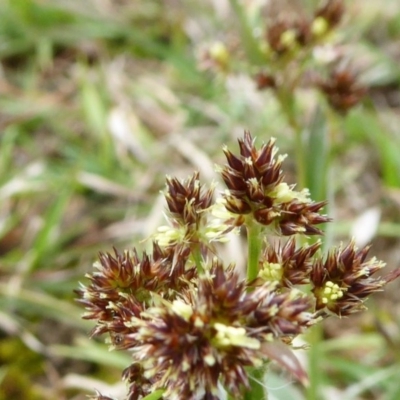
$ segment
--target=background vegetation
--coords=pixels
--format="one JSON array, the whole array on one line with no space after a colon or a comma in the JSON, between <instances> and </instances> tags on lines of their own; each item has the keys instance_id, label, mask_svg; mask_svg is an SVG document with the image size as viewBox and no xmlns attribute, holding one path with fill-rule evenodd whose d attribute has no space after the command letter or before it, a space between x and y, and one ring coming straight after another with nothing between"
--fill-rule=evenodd
<instances>
[{"instance_id":1,"label":"background vegetation","mask_svg":"<svg viewBox=\"0 0 400 400\"><path fill-rule=\"evenodd\" d=\"M83 399L95 389L123 398L124 385L120 383L120 372L129 364L129 354L109 353L105 344L86 338L93 324L80 320L82 310L75 304L73 290L88 272L99 251L146 246L138 241L149 236L163 219L159 192L164 186L165 174L185 177L195 168L206 183L216 179L214 162L222 162L221 145L232 146L246 128L261 142L275 136L282 151L289 154L285 167L295 183L297 144L291 123L271 90L257 91L252 71L240 55L249 51L233 4L241 4L251 24L260 24L260 19L253 18L263 1L234 2L217 0L196 1L90 0L0 0L0 400ZM400 267L400 2L389 0L347 1L347 10L338 35L369 93L363 103L343 116L329 111L325 100L313 89L299 87L295 98L301 105L295 117L302 123L307 152L302 167L317 198L322 192L331 199L329 212L335 219L327 237L333 244L351 235L373 243L373 253L387 261L390 268ZM400 318L398 282L387 291L368 304L370 312L331 324L303 339L312 344L312 350L298 355L310 360L311 388L307 392L296 386L291 377L272 370L267 384L273 399L399 399L400 388ZM226 43L239 54L228 72L210 71L204 63L209 48L216 40ZM308 12L317 1L278 1L280 12Z\"/></svg>"}]
</instances>

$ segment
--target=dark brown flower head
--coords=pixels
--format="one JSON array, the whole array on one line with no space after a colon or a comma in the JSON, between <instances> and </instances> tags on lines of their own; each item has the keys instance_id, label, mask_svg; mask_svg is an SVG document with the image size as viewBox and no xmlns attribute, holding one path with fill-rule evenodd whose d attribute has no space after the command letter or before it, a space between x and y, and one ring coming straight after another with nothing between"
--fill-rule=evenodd
<instances>
[{"instance_id":1,"label":"dark brown flower head","mask_svg":"<svg viewBox=\"0 0 400 400\"><path fill-rule=\"evenodd\" d=\"M327 23L329 28L332 28L339 24L343 16L345 10L344 1L342 0L325 0L323 4L316 10L314 15L315 19L322 18Z\"/></svg>"},{"instance_id":2,"label":"dark brown flower head","mask_svg":"<svg viewBox=\"0 0 400 400\"><path fill-rule=\"evenodd\" d=\"M167 185L165 196L171 217L180 224L187 225L198 224L199 220L201 217L201 212L210 207L212 200L214 189L205 190L203 186L200 184L198 171L186 180L182 181L175 178L167 177L166 180L166 187Z\"/></svg>"},{"instance_id":3,"label":"dark brown flower head","mask_svg":"<svg viewBox=\"0 0 400 400\"><path fill-rule=\"evenodd\" d=\"M307 300L296 292L290 291L280 293L276 291L276 284L268 283L247 292L245 282L240 280L231 267L225 269L220 262L214 261L209 273L199 278L196 291L187 291L173 302L160 301L156 306L146 310L140 318L132 318L127 325L132 327L136 332L130 336L134 361L144 366L144 376L154 383L151 390L165 389L164 397L182 399L218 399L218 382L237 399L243 388L249 386L248 378L244 367L261 365L262 359L267 357L261 352L261 344L275 339L291 338L304 330L312 321L312 317L308 310L310 306Z\"/></svg>"},{"instance_id":4,"label":"dark brown flower head","mask_svg":"<svg viewBox=\"0 0 400 400\"><path fill-rule=\"evenodd\" d=\"M295 200L282 205L281 217L278 222L281 234L285 236L293 235L298 233L306 235L322 235L323 231L314 226L323 223L330 222L332 219L318 212L326 205L326 201L320 202L313 202L311 201L307 202Z\"/></svg>"},{"instance_id":5,"label":"dark brown flower head","mask_svg":"<svg viewBox=\"0 0 400 400\"><path fill-rule=\"evenodd\" d=\"M270 192L281 182L283 177L281 167L283 157L274 158L277 150L274 146L275 139L271 139L258 150L254 145L254 141L248 131L245 131L243 139L238 139L240 150L240 155L238 158L225 147L224 152L227 159L228 165L223 168L221 172L222 177L229 191L225 196L226 204L226 208L231 212L237 214L247 214L258 209L270 209L273 205L273 199L266 194Z\"/></svg>"},{"instance_id":6,"label":"dark brown flower head","mask_svg":"<svg viewBox=\"0 0 400 400\"><path fill-rule=\"evenodd\" d=\"M293 289L282 291L271 291L271 284L269 283L257 288L253 296L263 300L254 313L254 322L256 327L262 327L266 332L270 332L274 338L279 338L285 342L289 342L296 336L315 323L314 316L309 312L311 305L308 298L303 295L300 291Z\"/></svg>"},{"instance_id":7,"label":"dark brown flower head","mask_svg":"<svg viewBox=\"0 0 400 400\"><path fill-rule=\"evenodd\" d=\"M114 255L100 253L99 260L95 265L97 271L86 276L92 282L87 286L81 285L81 289L77 291L80 298L78 301L86 307L86 312L82 318L97 320L97 327L92 331L93 336L107 332L114 333L119 336L112 337L114 345L119 348L124 347L121 335L129 333L124 325L124 321L140 314L145 306L152 302L152 292L169 299L174 298L176 292L185 289L196 274L196 268L187 268L188 250L180 247L162 249L154 243L152 257L144 253L140 260L135 248L132 253L126 251L121 254L114 248Z\"/></svg>"},{"instance_id":8,"label":"dark brown flower head","mask_svg":"<svg viewBox=\"0 0 400 400\"><path fill-rule=\"evenodd\" d=\"M228 163L221 171L221 175L228 189L224 195L226 209L232 213L242 215L252 214L255 220L262 225L268 225L273 224L280 234L287 235L293 235L299 233L309 235L322 233L315 225L331 220L318 212L325 206L325 202L315 203L310 200L308 190L296 191L284 181L281 166L284 156L275 157L277 150L272 139L258 150L249 132L245 132L243 139L239 139L240 153L239 158L225 148L224 150Z\"/></svg>"},{"instance_id":9,"label":"dark brown flower head","mask_svg":"<svg viewBox=\"0 0 400 400\"><path fill-rule=\"evenodd\" d=\"M270 47L276 54L281 55L294 49L299 46L306 46L310 41L311 37L309 21L303 20L294 20L290 21L281 19L281 20L276 21L267 28L266 39Z\"/></svg>"},{"instance_id":10,"label":"dark brown flower head","mask_svg":"<svg viewBox=\"0 0 400 400\"><path fill-rule=\"evenodd\" d=\"M231 214L227 213L225 207L221 204L213 204L213 196L214 188L206 190L200 183L199 179L199 174L195 173L185 181L180 181L174 178L167 178L167 189L165 195L167 202L169 212L167 213L168 225L159 227L153 237L156 242L162 247L174 247L178 244L189 251L194 248L199 249L205 253L209 250L214 251L213 241L227 241L226 235L230 232L236 230L235 221Z\"/></svg>"},{"instance_id":11,"label":"dark brown flower head","mask_svg":"<svg viewBox=\"0 0 400 400\"><path fill-rule=\"evenodd\" d=\"M319 241L309 246L304 246L296 249L296 244L294 239L289 239L282 247L280 244L276 246L268 245L264 251L260 260L259 279L262 282L278 282L280 286L290 287L297 285L306 284L310 282L309 278L313 263L313 257L322 245Z\"/></svg>"},{"instance_id":12,"label":"dark brown flower head","mask_svg":"<svg viewBox=\"0 0 400 400\"><path fill-rule=\"evenodd\" d=\"M354 73L346 68L341 67L335 69L331 74L328 80L324 81L320 79L317 83L317 87L326 95L328 101L332 108L341 113L345 113L361 101L368 90L358 82Z\"/></svg>"},{"instance_id":13,"label":"dark brown flower head","mask_svg":"<svg viewBox=\"0 0 400 400\"><path fill-rule=\"evenodd\" d=\"M85 275L92 282L87 286L81 285L81 289L77 291L80 298L78 301L85 306L86 311L82 318L87 319L92 319L97 320L97 326L92 332L92 336L98 335L108 331L107 324L114 319L115 313L113 309L109 307L110 304L124 301L124 293L128 292L134 278L134 271L135 263L126 251L122 256L114 248L115 257L109 254L100 253L99 257L99 261L94 264L96 271L92 274ZM141 305L136 313L140 314Z\"/></svg>"},{"instance_id":14,"label":"dark brown flower head","mask_svg":"<svg viewBox=\"0 0 400 400\"><path fill-rule=\"evenodd\" d=\"M400 275L400 269L383 278L376 278L372 276L386 265L382 262L374 258L365 261L370 247L366 247L359 250L355 247L355 243L352 241L345 247L336 248L330 251L325 261L320 258L315 261L311 275L311 279L313 286L313 292L316 299L316 310L329 310L330 312L340 316L348 315L365 309L363 303L369 295L382 289L386 284L395 279Z\"/></svg>"}]
</instances>

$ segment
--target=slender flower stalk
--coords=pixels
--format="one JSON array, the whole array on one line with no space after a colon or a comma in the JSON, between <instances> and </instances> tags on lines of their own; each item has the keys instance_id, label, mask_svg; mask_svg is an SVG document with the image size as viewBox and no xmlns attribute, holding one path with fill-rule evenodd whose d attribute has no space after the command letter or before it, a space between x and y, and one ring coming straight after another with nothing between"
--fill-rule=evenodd
<instances>
[{"instance_id":1,"label":"slender flower stalk","mask_svg":"<svg viewBox=\"0 0 400 400\"><path fill-rule=\"evenodd\" d=\"M122 374L128 388L127 400L155 399L190 400L246 399L261 400L267 396L263 385L267 363L276 362L304 384L309 380L292 351L292 340L323 319L334 316L345 316L365 309L365 301L369 296L400 276L400 269L382 277L373 276L384 267L384 263L368 256L369 246L358 250L353 242L330 250L326 258L321 255L321 240L308 245L305 240L312 235L323 235L318 225L331 220L322 212L325 202L312 202L307 190L298 191L285 182L282 166L285 157L279 155L273 139L258 148L249 131L239 141L239 155L224 148L227 164L218 169L227 187L220 198L214 201L214 189L206 189L200 182L199 174L195 173L185 180L167 177L165 196L168 225L159 229L153 237L153 250L140 256L137 250L100 254L93 273L87 275L89 283L77 290L79 301L86 309L83 318L96 321L90 336L108 334L111 349L131 352L132 362ZM219 256L216 241L223 243L228 240L228 234L238 233L241 226L247 231L248 259L245 265L228 264ZM98 392L93 398L99 400L111 400ZM270 243L271 234L280 239L278 243ZM305 238L302 246L296 245L298 236ZM245 269L246 278L239 273Z\"/></svg>"},{"instance_id":2,"label":"slender flower stalk","mask_svg":"<svg viewBox=\"0 0 400 400\"><path fill-rule=\"evenodd\" d=\"M256 279L259 271L259 261L262 243L260 236L261 232L261 227L258 223L253 223L250 221L247 226L248 250L247 281L251 282Z\"/></svg>"}]
</instances>

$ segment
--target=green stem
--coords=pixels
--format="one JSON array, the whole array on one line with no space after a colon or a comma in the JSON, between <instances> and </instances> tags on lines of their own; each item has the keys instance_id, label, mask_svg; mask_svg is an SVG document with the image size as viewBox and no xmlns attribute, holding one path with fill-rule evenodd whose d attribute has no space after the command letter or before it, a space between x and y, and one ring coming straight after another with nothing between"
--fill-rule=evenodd
<instances>
[{"instance_id":1,"label":"green stem","mask_svg":"<svg viewBox=\"0 0 400 400\"><path fill-rule=\"evenodd\" d=\"M262 241L260 233L261 233L261 226L253 220L247 223L248 256L247 279L248 283L252 281L257 277L259 269L259 261L261 249Z\"/></svg>"},{"instance_id":2,"label":"green stem","mask_svg":"<svg viewBox=\"0 0 400 400\"><path fill-rule=\"evenodd\" d=\"M192 249L192 256L196 266L197 270L200 275L204 273L203 261L200 250L200 246L199 245L195 245Z\"/></svg>"},{"instance_id":3,"label":"green stem","mask_svg":"<svg viewBox=\"0 0 400 400\"><path fill-rule=\"evenodd\" d=\"M239 26L243 43L244 48L249 61L254 65L264 65L266 61L264 55L260 49L258 40L254 36L246 14L245 9L239 0L231 0L232 7L238 18L239 22Z\"/></svg>"},{"instance_id":4,"label":"green stem","mask_svg":"<svg viewBox=\"0 0 400 400\"><path fill-rule=\"evenodd\" d=\"M262 367L260 368L251 370L249 374L250 377L250 382L251 388L244 395L244 400L268 400L268 395L262 384L264 377L264 368Z\"/></svg>"},{"instance_id":5,"label":"green stem","mask_svg":"<svg viewBox=\"0 0 400 400\"><path fill-rule=\"evenodd\" d=\"M285 88L276 91L278 101L279 101L281 108L287 119L289 124L293 130L295 135L296 168L297 170L297 183L300 188L304 188L307 187L306 167L307 164L305 148L303 142L303 130L298 121L296 109L295 98L294 94L290 91Z\"/></svg>"},{"instance_id":6,"label":"green stem","mask_svg":"<svg viewBox=\"0 0 400 400\"><path fill-rule=\"evenodd\" d=\"M304 147L303 142L302 132L299 128L295 133L296 153L297 180L300 189L308 187L306 176L306 156Z\"/></svg>"},{"instance_id":7,"label":"green stem","mask_svg":"<svg viewBox=\"0 0 400 400\"><path fill-rule=\"evenodd\" d=\"M320 394L321 383L323 379L323 373L321 370L321 353L320 346L322 339L323 328L322 324L315 324L309 332L309 339L310 347L308 355L308 372L310 383L307 389L307 400L318 400L321 398Z\"/></svg>"}]
</instances>

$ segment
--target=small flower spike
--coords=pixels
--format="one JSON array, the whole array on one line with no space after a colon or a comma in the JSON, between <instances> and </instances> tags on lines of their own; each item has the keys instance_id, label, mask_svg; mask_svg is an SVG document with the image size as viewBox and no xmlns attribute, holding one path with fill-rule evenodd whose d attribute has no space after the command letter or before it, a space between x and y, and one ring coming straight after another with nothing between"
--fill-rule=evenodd
<instances>
[{"instance_id":1,"label":"small flower spike","mask_svg":"<svg viewBox=\"0 0 400 400\"><path fill-rule=\"evenodd\" d=\"M125 347L121 338L130 332L124 324L125 320L138 315L152 302L152 293L156 293L168 299L173 299L179 291L185 289L194 275L196 269L187 265L188 249L162 249L154 243L153 258L144 253L141 260L136 251L121 254L114 250L115 255L100 253L100 260L95 264L96 272L86 277L90 279L91 284L87 286L82 285L77 292L80 297L79 302L87 308L83 318L97 320L97 325L92 332L93 337L107 332L112 334L113 343L119 348Z\"/></svg>"},{"instance_id":2,"label":"small flower spike","mask_svg":"<svg viewBox=\"0 0 400 400\"><path fill-rule=\"evenodd\" d=\"M331 72L330 77L326 80L320 80L317 82L317 86L325 95L330 106L338 112L344 114L360 102L366 94L367 89L357 81L356 76L353 72L343 67L338 67Z\"/></svg>"},{"instance_id":3,"label":"small flower spike","mask_svg":"<svg viewBox=\"0 0 400 400\"><path fill-rule=\"evenodd\" d=\"M276 140L272 139L258 150L249 132L245 132L244 138L239 140L240 154L239 158L225 148L224 152L228 163L221 171L222 177L228 189L224 196L226 209L234 214L245 215L252 215L256 221L262 225L269 225L274 224L277 231L283 235L287 236L299 233L310 235L323 233L314 226L331 220L325 216L318 213L326 203L322 202L315 203L311 201L307 190L298 192L283 181L283 172L281 168L284 156L275 157L278 150L274 145Z\"/></svg>"},{"instance_id":4,"label":"small flower spike","mask_svg":"<svg viewBox=\"0 0 400 400\"><path fill-rule=\"evenodd\" d=\"M199 173L195 172L192 176L185 180L181 181L176 178L167 177L165 197L168 209L166 216L169 222L169 226L163 226L158 228L158 232L154 235L154 240L161 246L171 246L179 244L185 247L195 247L199 245L202 247L211 247L210 243L214 241L225 241L227 233L235 230L235 226L229 223L232 217L228 215L227 220L223 220L213 217L213 213L217 205L212 204L214 188L206 190L204 186L200 184L199 177Z\"/></svg>"},{"instance_id":5,"label":"small flower spike","mask_svg":"<svg viewBox=\"0 0 400 400\"><path fill-rule=\"evenodd\" d=\"M382 278L376 278L371 276L384 267L385 263L374 258L366 261L369 247L358 250L352 240L345 248L340 247L330 251L325 261L320 258L316 259L311 274L311 281L313 285L313 291L316 301L316 310L335 314L339 316L345 316L365 309L364 302L370 294L381 290L388 283L400 276L400 270L395 271L387 276Z\"/></svg>"},{"instance_id":6,"label":"small flower spike","mask_svg":"<svg viewBox=\"0 0 400 400\"><path fill-rule=\"evenodd\" d=\"M266 246L263 254L260 259L259 280L266 282L278 282L279 286L290 287L297 285L309 284L310 280L309 278L313 265L313 257L321 246L321 242L317 242L309 246L304 246L296 249L295 239L289 239L283 246L279 244L275 247L270 245Z\"/></svg>"},{"instance_id":7,"label":"small flower spike","mask_svg":"<svg viewBox=\"0 0 400 400\"><path fill-rule=\"evenodd\" d=\"M167 189L165 195L170 215L176 222L185 226L198 224L201 217L201 212L210 207L212 200L214 189L205 190L203 186L200 184L198 171L186 180L182 182L175 178L167 177L166 182Z\"/></svg>"}]
</instances>

